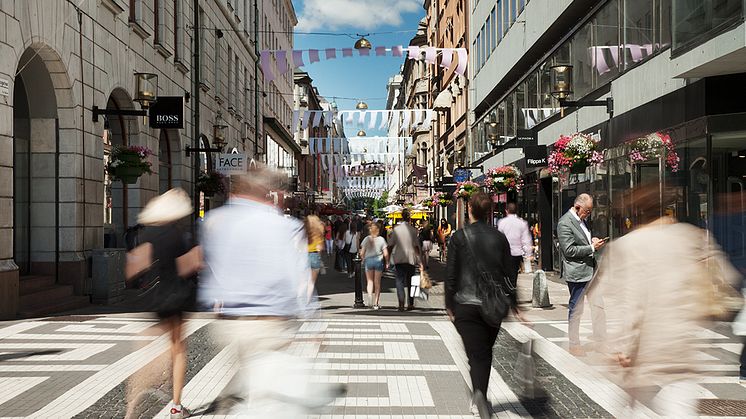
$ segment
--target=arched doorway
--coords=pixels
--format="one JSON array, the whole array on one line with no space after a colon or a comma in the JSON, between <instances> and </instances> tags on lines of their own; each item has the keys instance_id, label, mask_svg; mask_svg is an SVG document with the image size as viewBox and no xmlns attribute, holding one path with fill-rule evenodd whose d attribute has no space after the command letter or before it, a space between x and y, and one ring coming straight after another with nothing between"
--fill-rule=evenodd
<instances>
[{"instance_id":1,"label":"arched doorway","mask_svg":"<svg viewBox=\"0 0 746 419\"><path fill-rule=\"evenodd\" d=\"M161 194L172 188L181 186L184 171L183 162L181 158L181 148L179 131L170 129L161 129L159 136L158 165L159 188L157 193Z\"/></svg>"},{"instance_id":2,"label":"arched doorway","mask_svg":"<svg viewBox=\"0 0 746 419\"><path fill-rule=\"evenodd\" d=\"M56 277L59 258L59 241L58 204L59 185L57 181L59 173L58 145L59 139L58 104L54 84L44 58L35 48L29 48L21 55L18 74L15 78L13 96L13 154L14 258L21 276L38 275Z\"/></svg>"},{"instance_id":3,"label":"arched doorway","mask_svg":"<svg viewBox=\"0 0 746 419\"><path fill-rule=\"evenodd\" d=\"M124 236L128 228L136 223L132 209L138 207L138 195L131 192L138 189L139 182L133 186L129 186L118 181L113 181L105 171L104 180L104 246L108 248L124 248L126 245ZM106 117L104 126L105 130L103 135L104 149L104 168L109 163L112 149L118 146L138 145L139 123L136 116L115 115ZM107 110L135 110L135 105L128 93L124 89L118 88L113 90L107 101Z\"/></svg>"}]
</instances>

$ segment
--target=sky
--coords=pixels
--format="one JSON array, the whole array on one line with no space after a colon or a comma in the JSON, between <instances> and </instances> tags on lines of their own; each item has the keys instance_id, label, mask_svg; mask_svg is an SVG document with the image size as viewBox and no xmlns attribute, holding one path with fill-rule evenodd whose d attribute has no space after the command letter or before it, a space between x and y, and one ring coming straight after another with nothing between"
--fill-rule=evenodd
<instances>
[{"instance_id":1,"label":"sky","mask_svg":"<svg viewBox=\"0 0 746 419\"><path fill-rule=\"evenodd\" d=\"M426 14L421 0L292 0L299 22L295 29L294 49L352 48L357 39L356 34L372 34L366 37L373 45L390 47L400 45L406 46L415 34L419 22ZM322 50L321 61L300 68L308 72L320 94L330 101L335 97L362 98L368 105L370 110L384 110L386 105L388 79L398 73L403 62L403 57L392 57L390 53L385 57L377 57L372 49L370 57L360 57L355 51L352 57L342 58L339 51L336 59L326 61ZM340 110L354 109L356 101L338 98L336 101ZM302 32L349 34L353 36L307 35ZM366 130L368 136L385 134L379 130ZM398 32L385 34L375 34L378 32ZM355 135L354 131L345 133L349 136Z\"/></svg>"}]
</instances>

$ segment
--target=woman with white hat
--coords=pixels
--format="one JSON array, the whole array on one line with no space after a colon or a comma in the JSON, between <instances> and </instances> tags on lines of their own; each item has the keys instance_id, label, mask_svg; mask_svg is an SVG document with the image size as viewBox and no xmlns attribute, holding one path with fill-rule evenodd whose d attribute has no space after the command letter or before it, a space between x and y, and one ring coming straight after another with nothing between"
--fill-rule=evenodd
<instances>
[{"instance_id":1,"label":"woman with white hat","mask_svg":"<svg viewBox=\"0 0 746 419\"><path fill-rule=\"evenodd\" d=\"M156 312L162 323L171 334L171 353L173 377L173 400L169 406L171 419L189 417L189 411L181 405L181 394L185 379L186 365L186 346L182 338L183 313L194 304L196 287L193 277L201 266L201 250L188 241L178 222L191 214L193 210L190 199L184 190L176 188L152 199L139 214L138 223L144 227L138 237L140 245L131 251L127 259L127 277L130 278L145 273L148 279L147 293L149 301L153 301L151 309Z\"/></svg>"}]
</instances>

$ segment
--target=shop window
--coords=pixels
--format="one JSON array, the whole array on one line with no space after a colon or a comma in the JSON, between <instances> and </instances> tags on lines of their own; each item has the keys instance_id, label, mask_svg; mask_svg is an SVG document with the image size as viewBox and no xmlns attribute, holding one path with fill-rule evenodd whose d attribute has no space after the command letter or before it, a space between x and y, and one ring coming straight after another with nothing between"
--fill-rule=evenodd
<instances>
[{"instance_id":1,"label":"shop window","mask_svg":"<svg viewBox=\"0 0 746 419\"><path fill-rule=\"evenodd\" d=\"M516 99L516 129L526 129L526 120L525 115L523 111L526 107L526 83L521 83L517 88L515 93Z\"/></svg>"},{"instance_id":2,"label":"shop window","mask_svg":"<svg viewBox=\"0 0 746 419\"><path fill-rule=\"evenodd\" d=\"M723 30L728 28L733 24L743 21L743 0L712 0L708 1L696 0L673 0L672 20L673 24L673 50L682 50L705 42L714 37Z\"/></svg>"},{"instance_id":3,"label":"shop window","mask_svg":"<svg viewBox=\"0 0 746 419\"><path fill-rule=\"evenodd\" d=\"M708 197L710 193L710 163L707 151L707 140L703 138L679 143L676 144L676 151L680 159L679 169L676 173L668 169L664 170L664 178L663 185L671 193L677 197L675 207L671 209L674 215L681 221L689 223L702 228L709 228L708 223L710 210Z\"/></svg>"},{"instance_id":4,"label":"shop window","mask_svg":"<svg viewBox=\"0 0 746 419\"><path fill-rule=\"evenodd\" d=\"M507 136L506 140L515 136L516 134L516 120L515 116L516 104L516 92L512 92L507 98L505 102L505 120L506 136Z\"/></svg>"}]
</instances>

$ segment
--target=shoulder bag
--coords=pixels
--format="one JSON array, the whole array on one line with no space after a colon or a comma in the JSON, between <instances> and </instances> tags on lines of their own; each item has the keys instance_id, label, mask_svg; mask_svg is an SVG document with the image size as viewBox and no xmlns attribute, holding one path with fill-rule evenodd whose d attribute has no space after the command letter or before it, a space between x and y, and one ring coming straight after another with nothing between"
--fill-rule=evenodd
<instances>
[{"instance_id":1,"label":"shoulder bag","mask_svg":"<svg viewBox=\"0 0 746 419\"><path fill-rule=\"evenodd\" d=\"M474 260L478 275L476 282L476 290L477 296L481 301L480 312L484 320L490 325L494 327L499 327L502 321L507 315L511 306L511 298L504 288L503 283L507 284L511 283L502 277L502 282L495 278L492 272L487 271L483 266L473 250L470 238L469 227L464 227L464 232L468 250ZM503 273L503 277L505 271L500 263L500 269Z\"/></svg>"}]
</instances>

